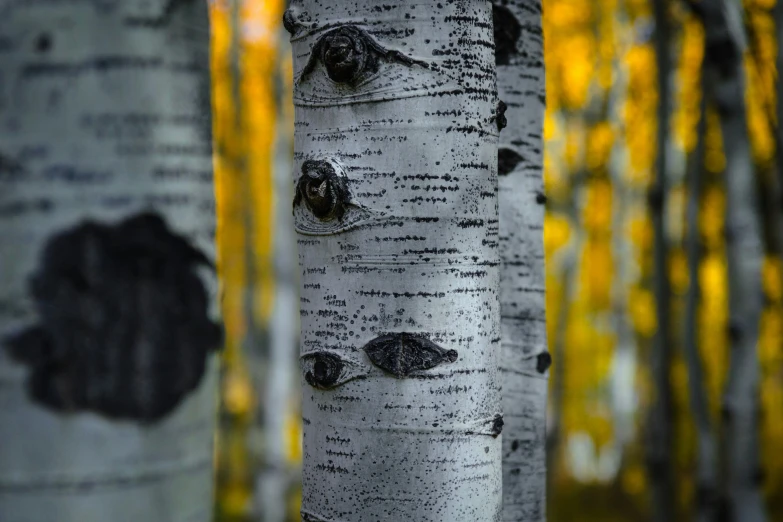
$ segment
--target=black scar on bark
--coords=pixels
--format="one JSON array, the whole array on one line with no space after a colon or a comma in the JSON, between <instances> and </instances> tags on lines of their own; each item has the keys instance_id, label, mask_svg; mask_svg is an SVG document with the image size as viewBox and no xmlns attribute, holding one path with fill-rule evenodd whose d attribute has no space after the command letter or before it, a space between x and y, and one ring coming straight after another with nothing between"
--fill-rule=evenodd
<instances>
[{"instance_id":1,"label":"black scar on bark","mask_svg":"<svg viewBox=\"0 0 783 522\"><path fill-rule=\"evenodd\" d=\"M518 53L517 43L521 35L522 28L520 23L511 11L507 7L493 4L493 22L495 45L495 51L496 65L509 65L511 56Z\"/></svg>"},{"instance_id":2,"label":"black scar on bark","mask_svg":"<svg viewBox=\"0 0 783 522\"><path fill-rule=\"evenodd\" d=\"M522 160L522 156L513 150L508 148L500 148L498 151L498 175L503 176L510 174Z\"/></svg>"},{"instance_id":3,"label":"black scar on bark","mask_svg":"<svg viewBox=\"0 0 783 522\"><path fill-rule=\"evenodd\" d=\"M30 368L26 384L28 394L33 401L56 412L90 411L111 419L155 423L170 414L202 381L209 354L219 348L222 342L222 329L207 316L209 297L195 270L199 265L215 269L207 257L182 237L172 232L158 214L143 212L113 226L87 221L50 238L43 250L38 268L30 277L29 288L40 321L4 343L12 358Z\"/></svg>"},{"instance_id":4,"label":"black scar on bark","mask_svg":"<svg viewBox=\"0 0 783 522\"><path fill-rule=\"evenodd\" d=\"M336 172L334 166L326 160L306 160L302 166L302 176L298 180L293 203L294 207L303 202L318 219L325 221L335 219L342 220L346 210L346 206L350 204L350 194L347 180Z\"/></svg>"},{"instance_id":5,"label":"black scar on bark","mask_svg":"<svg viewBox=\"0 0 783 522\"><path fill-rule=\"evenodd\" d=\"M317 353L309 354L304 358L312 360L312 370L306 372L305 377L306 382L314 387L322 389L329 389L335 387L340 379L345 365L339 357L333 354L325 352L319 352Z\"/></svg>"},{"instance_id":6,"label":"black scar on bark","mask_svg":"<svg viewBox=\"0 0 783 522\"><path fill-rule=\"evenodd\" d=\"M547 200L547 198L545 194L539 191L536 195L536 202L541 205L542 205L546 204Z\"/></svg>"},{"instance_id":7,"label":"black scar on bark","mask_svg":"<svg viewBox=\"0 0 783 522\"><path fill-rule=\"evenodd\" d=\"M495 119L497 126L499 132L506 128L508 123L505 114L507 110L507 104L501 100L499 100L497 106L496 112Z\"/></svg>"},{"instance_id":8,"label":"black scar on bark","mask_svg":"<svg viewBox=\"0 0 783 522\"><path fill-rule=\"evenodd\" d=\"M429 69L429 64L420 60L415 59L395 50L388 49L380 44L364 30L353 25L347 24L336 28L324 34L315 45L308 61L302 72L302 76L309 74L315 67L316 63L320 60L323 64L330 79L338 83L353 85L357 84L362 79L377 72L382 60L396 61L408 66L418 65Z\"/></svg>"},{"instance_id":9,"label":"black scar on bark","mask_svg":"<svg viewBox=\"0 0 783 522\"><path fill-rule=\"evenodd\" d=\"M491 429L491 434L493 438L497 438L501 433L504 426L504 421L502 415L496 415L493 421Z\"/></svg>"},{"instance_id":10,"label":"black scar on bark","mask_svg":"<svg viewBox=\"0 0 783 522\"><path fill-rule=\"evenodd\" d=\"M42 53L46 52L50 50L52 45L52 41L51 36L47 33L42 33L35 39L35 48L36 52Z\"/></svg>"},{"instance_id":11,"label":"black scar on bark","mask_svg":"<svg viewBox=\"0 0 783 522\"><path fill-rule=\"evenodd\" d=\"M552 358L549 352L544 351L538 354L537 358L536 369L539 373L543 374L548 370L552 363Z\"/></svg>"},{"instance_id":12,"label":"black scar on bark","mask_svg":"<svg viewBox=\"0 0 783 522\"><path fill-rule=\"evenodd\" d=\"M398 378L406 377L415 371L430 369L443 363L457 361L458 353L454 350L447 350L421 336L407 333L392 333L377 337L364 346L365 351L373 364Z\"/></svg>"}]
</instances>

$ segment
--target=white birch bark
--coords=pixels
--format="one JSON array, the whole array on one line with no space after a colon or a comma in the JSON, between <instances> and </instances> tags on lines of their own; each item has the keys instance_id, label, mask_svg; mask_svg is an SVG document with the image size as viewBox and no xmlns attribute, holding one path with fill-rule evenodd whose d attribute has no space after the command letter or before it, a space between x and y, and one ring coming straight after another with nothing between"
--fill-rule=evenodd
<instances>
[{"instance_id":1,"label":"white birch bark","mask_svg":"<svg viewBox=\"0 0 783 522\"><path fill-rule=\"evenodd\" d=\"M503 449L503 521L544 521L546 516L546 416L548 373L551 357L547 350L543 234L545 196L543 186L543 123L545 95L543 49L542 8L540 0L493 1L494 27L499 98L506 104L507 127L501 133L498 154L501 275L501 319L502 345L500 366L503 386L503 408L506 425Z\"/></svg>"},{"instance_id":2,"label":"white birch bark","mask_svg":"<svg viewBox=\"0 0 783 522\"><path fill-rule=\"evenodd\" d=\"M295 183L294 216L300 257L304 448L302 516L305 521L402 520L464 522L501 520L501 416L497 362L500 345L497 188L497 103L490 3L478 0L457 0L443 3L303 0L294 2L284 18L292 37L295 78Z\"/></svg>"},{"instance_id":3,"label":"white birch bark","mask_svg":"<svg viewBox=\"0 0 783 522\"><path fill-rule=\"evenodd\" d=\"M740 0L711 0L700 4L705 31L705 64L707 68L709 93L719 112L726 160L726 182L727 204L726 229L728 267L731 352L728 380L723 396L722 427L726 450L725 505L723 509L728 521L759 522L766 520L760 485L760 465L758 449L759 400L758 393L759 367L757 347L762 306L761 265L763 250L760 218L758 214L758 197L746 121L744 60L745 40Z\"/></svg>"},{"instance_id":4,"label":"white birch bark","mask_svg":"<svg viewBox=\"0 0 783 522\"><path fill-rule=\"evenodd\" d=\"M207 8L205 1L0 0L0 351L0 518L5 522L53 521L64 522L194 522L212 519L212 463L217 363L214 353L220 342L213 257L214 205L212 181Z\"/></svg>"}]
</instances>

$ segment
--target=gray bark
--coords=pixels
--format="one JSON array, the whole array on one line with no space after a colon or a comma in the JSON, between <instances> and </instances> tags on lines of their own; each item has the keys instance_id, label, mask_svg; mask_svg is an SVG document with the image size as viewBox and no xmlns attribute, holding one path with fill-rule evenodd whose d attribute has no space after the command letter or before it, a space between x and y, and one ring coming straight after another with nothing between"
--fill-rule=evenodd
<instances>
[{"instance_id":1,"label":"gray bark","mask_svg":"<svg viewBox=\"0 0 783 522\"><path fill-rule=\"evenodd\" d=\"M501 520L501 417L497 362L500 345L497 186L497 103L490 3L478 0L462 0L425 5L418 2L303 0L294 2L284 18L293 43L295 90L294 216L301 270L301 360L303 383L304 460L302 516L305 521L402 520L464 522Z\"/></svg>"},{"instance_id":2,"label":"gray bark","mask_svg":"<svg viewBox=\"0 0 783 522\"><path fill-rule=\"evenodd\" d=\"M498 170L499 182L501 281L500 293L502 342L500 371L502 378L504 419L506 423L503 450L503 521L543 521L546 517L546 414L548 373L551 357L547 349L544 267L543 226L545 203L543 184L543 122L545 99L541 0L495 1L493 6L497 72L499 98L508 106L505 115L508 125L500 135Z\"/></svg>"},{"instance_id":3,"label":"gray bark","mask_svg":"<svg viewBox=\"0 0 783 522\"><path fill-rule=\"evenodd\" d=\"M671 359L670 308L670 285L668 275L668 240L665 223L667 192L667 168L670 103L670 86L669 81L671 69L670 44L670 34L667 0L653 0L655 19L655 42L659 97L656 168L655 180L650 192L649 204L651 209L654 233L654 291L656 299L657 329L653 338L650 368L653 382L654 396L647 427L647 455L652 491L653 519L657 522L668 522L674 519L675 503L672 460L673 456L670 368Z\"/></svg>"},{"instance_id":4,"label":"gray bark","mask_svg":"<svg viewBox=\"0 0 783 522\"><path fill-rule=\"evenodd\" d=\"M726 222L729 292L731 353L728 380L723 399L722 426L725 449L724 513L730 521L759 522L766 520L759 480L760 468L758 449L759 400L758 393L759 365L757 351L760 317L762 309L761 264L763 249L760 219L758 213L758 197L748 134L744 99L745 83L743 56L746 46L740 2L733 0L711 0L700 4L705 30L705 57L710 95L719 112L726 160L727 217Z\"/></svg>"},{"instance_id":5,"label":"gray bark","mask_svg":"<svg viewBox=\"0 0 783 522\"><path fill-rule=\"evenodd\" d=\"M697 436L696 483L696 501L692 518L697 522L714 522L716 517L718 476L717 457L717 445L710 416L707 392L705 384L698 339L698 313L700 298L699 273L702 245L698 222L704 170L704 156L706 124L706 84L702 78L702 92L701 115L697 130L697 143L690 162L690 170L688 182L688 199L685 219L686 229L685 244L689 277L689 286L686 298L683 326L683 348L688 374L688 393Z\"/></svg>"},{"instance_id":6,"label":"gray bark","mask_svg":"<svg viewBox=\"0 0 783 522\"><path fill-rule=\"evenodd\" d=\"M213 261L214 212L209 85L209 24L206 2L0 0L0 517L5 522L49 521L68 522L194 522L212 519L212 464L217 366L215 351L221 343Z\"/></svg>"}]
</instances>

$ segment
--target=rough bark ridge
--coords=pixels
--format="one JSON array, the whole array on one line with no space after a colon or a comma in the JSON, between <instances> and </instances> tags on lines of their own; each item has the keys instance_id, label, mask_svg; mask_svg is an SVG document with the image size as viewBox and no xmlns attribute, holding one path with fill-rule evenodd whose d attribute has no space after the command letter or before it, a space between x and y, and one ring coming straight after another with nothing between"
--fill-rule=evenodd
<instances>
[{"instance_id":1,"label":"rough bark ridge","mask_svg":"<svg viewBox=\"0 0 783 522\"><path fill-rule=\"evenodd\" d=\"M705 30L705 64L707 68L709 93L719 112L726 160L726 184L727 202L726 233L728 264L731 353L729 374L723 400L722 428L725 446L724 515L729 522L762 522L766 519L760 485L760 464L758 452L758 427L759 417L758 384L759 372L757 350L760 317L762 309L761 264L763 249L760 219L758 215L758 198L746 122L744 60L745 40L740 3L732 0L710 0L698 4Z\"/></svg>"},{"instance_id":2,"label":"rough bark ridge","mask_svg":"<svg viewBox=\"0 0 783 522\"><path fill-rule=\"evenodd\" d=\"M490 3L479 0L456 0L443 3L303 0L294 2L284 18L292 37L295 77L295 106L294 213L301 267L301 299L304 456L302 515L305 521L402 520L464 522L501 520L501 416L497 362L500 347L497 187L497 106Z\"/></svg>"},{"instance_id":3,"label":"rough bark ridge","mask_svg":"<svg viewBox=\"0 0 783 522\"><path fill-rule=\"evenodd\" d=\"M499 148L499 181L502 351L500 367L502 379L505 428L503 450L503 521L540 521L545 519L546 477L546 412L548 369L551 359L547 350L544 271L543 224L545 201L543 186L543 122L545 94L543 52L542 9L540 0L496 0L493 4L494 28L499 97L505 103L507 126L501 133Z\"/></svg>"},{"instance_id":4,"label":"rough bark ridge","mask_svg":"<svg viewBox=\"0 0 783 522\"><path fill-rule=\"evenodd\" d=\"M221 342L213 264L214 202L212 184L207 5L200 1L178 2L175 10L166 1L79 1L59 2L0 0L0 197L0 512L4 522L23 522L28 520L154 522L209 521L212 508L212 452L216 366L214 354Z\"/></svg>"}]
</instances>

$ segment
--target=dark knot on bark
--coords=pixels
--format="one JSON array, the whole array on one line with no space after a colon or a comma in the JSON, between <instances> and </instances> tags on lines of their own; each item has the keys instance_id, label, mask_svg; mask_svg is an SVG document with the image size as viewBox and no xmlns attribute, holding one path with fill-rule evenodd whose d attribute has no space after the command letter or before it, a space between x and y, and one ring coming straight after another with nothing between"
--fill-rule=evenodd
<instances>
[{"instance_id":1,"label":"dark knot on bark","mask_svg":"<svg viewBox=\"0 0 783 522\"><path fill-rule=\"evenodd\" d=\"M343 372L344 364L338 356L324 352L307 355L306 358L311 365L311 369L305 373L305 379L307 383L316 388L327 389L334 387L338 382Z\"/></svg>"},{"instance_id":2,"label":"dark knot on bark","mask_svg":"<svg viewBox=\"0 0 783 522\"><path fill-rule=\"evenodd\" d=\"M507 104L501 100L499 100L497 105L496 114L496 118L495 116L497 127L499 132L506 128L508 122L505 114L507 110Z\"/></svg>"},{"instance_id":3,"label":"dark knot on bark","mask_svg":"<svg viewBox=\"0 0 783 522\"><path fill-rule=\"evenodd\" d=\"M539 373L543 374L548 370L552 363L552 358L550 353L545 351L538 354L537 358L536 369Z\"/></svg>"},{"instance_id":4,"label":"dark knot on bark","mask_svg":"<svg viewBox=\"0 0 783 522\"><path fill-rule=\"evenodd\" d=\"M350 26L343 26L325 35L321 43L321 59L330 78L337 83L352 83L360 77L362 73L371 68L373 56L370 43L364 33L356 27Z\"/></svg>"},{"instance_id":5,"label":"dark knot on bark","mask_svg":"<svg viewBox=\"0 0 783 522\"><path fill-rule=\"evenodd\" d=\"M347 180L336 172L334 166L327 161L319 160L306 160L302 167L302 175L297 184L294 206L298 204L303 200L312 213L320 220L341 219L345 213L345 208L351 198L347 186Z\"/></svg>"}]
</instances>

